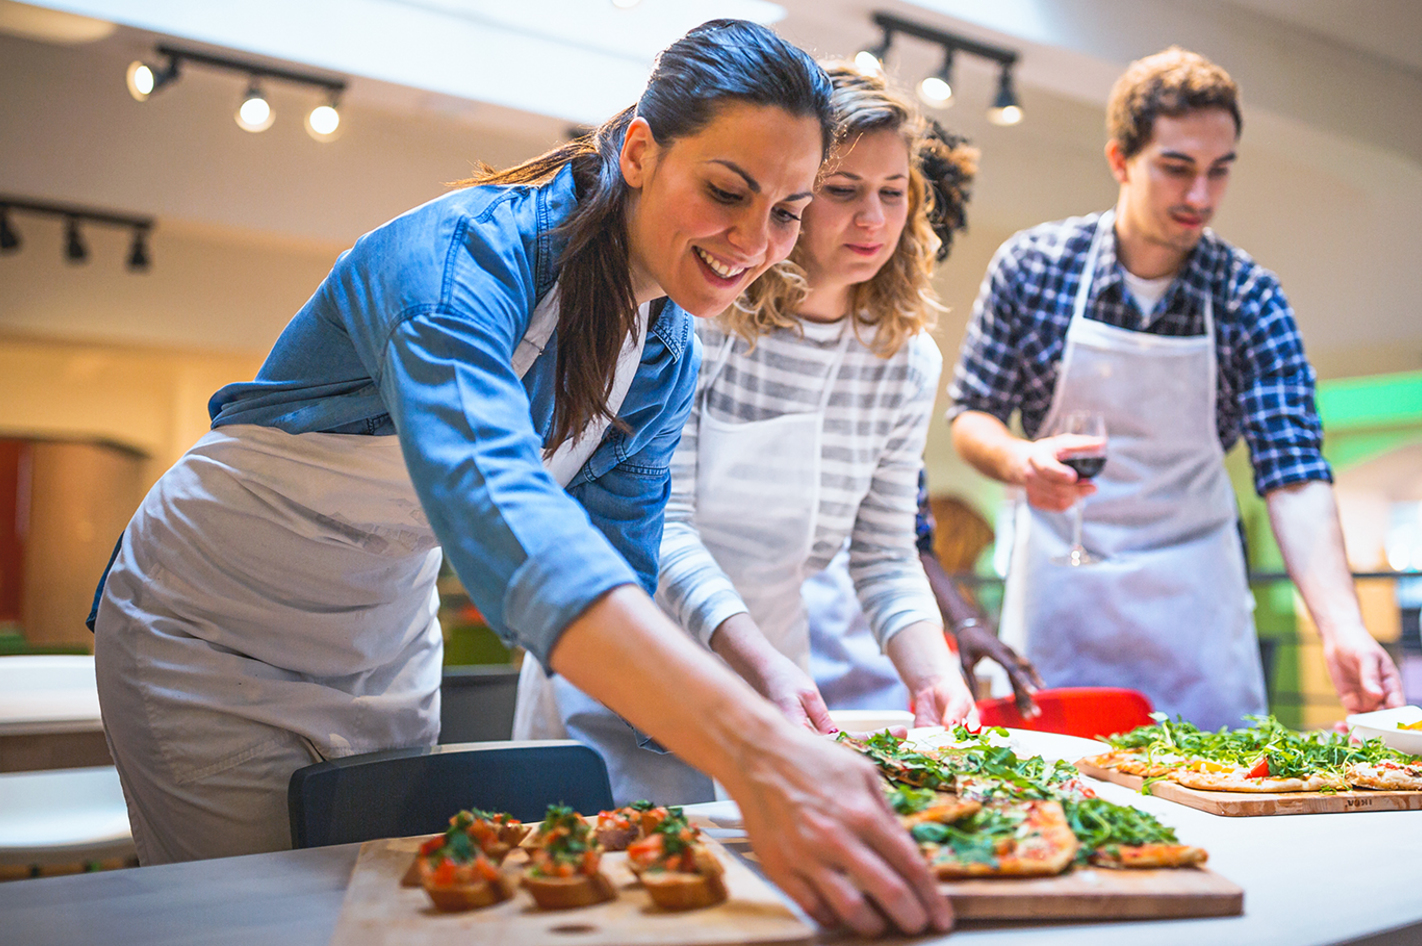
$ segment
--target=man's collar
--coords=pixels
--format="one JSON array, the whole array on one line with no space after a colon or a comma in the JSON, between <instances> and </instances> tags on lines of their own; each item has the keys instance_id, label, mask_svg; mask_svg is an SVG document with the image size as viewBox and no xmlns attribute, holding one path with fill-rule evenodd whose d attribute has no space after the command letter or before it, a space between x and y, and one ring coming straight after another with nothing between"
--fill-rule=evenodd
<instances>
[{"instance_id":1,"label":"man's collar","mask_svg":"<svg viewBox=\"0 0 1422 946\"><path fill-rule=\"evenodd\" d=\"M1213 266L1217 241L1212 231L1206 228L1194 248L1188 253L1163 297L1162 313L1178 307L1176 297L1178 293L1186 293L1191 302L1191 311L1201 311L1209 282L1208 273ZM1119 261L1117 250L1117 237L1114 228L1101 242L1087 305L1092 304L1114 286L1114 299L1124 299L1127 292L1122 274L1124 267ZM1101 218L1098 214L1096 221L1098 226Z\"/></svg>"}]
</instances>

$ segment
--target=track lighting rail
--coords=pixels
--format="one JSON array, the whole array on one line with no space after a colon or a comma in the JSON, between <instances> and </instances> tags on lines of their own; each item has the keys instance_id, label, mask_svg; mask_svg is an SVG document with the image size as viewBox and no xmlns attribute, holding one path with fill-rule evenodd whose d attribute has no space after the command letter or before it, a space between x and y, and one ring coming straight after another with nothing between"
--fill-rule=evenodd
<instances>
[{"instance_id":1,"label":"track lighting rail","mask_svg":"<svg viewBox=\"0 0 1422 946\"><path fill-rule=\"evenodd\" d=\"M229 71L239 72L258 79L267 78L321 88L334 95L338 95L346 90L347 84L344 80L262 64L253 61L213 55L164 44L156 46L156 52L174 62L189 62Z\"/></svg>"},{"instance_id":2,"label":"track lighting rail","mask_svg":"<svg viewBox=\"0 0 1422 946\"><path fill-rule=\"evenodd\" d=\"M35 200L0 194L0 208L104 224L141 229L151 229L155 223L154 217L125 214L96 209L79 205Z\"/></svg>"},{"instance_id":3,"label":"track lighting rail","mask_svg":"<svg viewBox=\"0 0 1422 946\"><path fill-rule=\"evenodd\" d=\"M900 33L941 45L947 48L995 61L1004 67L1009 67L1015 64L1019 57L1017 52L964 37L960 35L913 22L890 13L880 11L873 14L872 21L887 34Z\"/></svg>"}]
</instances>

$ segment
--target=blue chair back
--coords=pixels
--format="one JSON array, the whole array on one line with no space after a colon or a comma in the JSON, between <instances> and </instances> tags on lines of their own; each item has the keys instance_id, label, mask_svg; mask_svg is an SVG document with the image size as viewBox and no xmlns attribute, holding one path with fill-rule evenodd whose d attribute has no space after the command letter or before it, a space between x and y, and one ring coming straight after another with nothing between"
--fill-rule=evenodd
<instances>
[{"instance_id":1,"label":"blue chair back","mask_svg":"<svg viewBox=\"0 0 1422 946\"><path fill-rule=\"evenodd\" d=\"M606 766L596 751L573 741L509 742L505 741L386 751L353 756L307 766L292 773L288 796L293 847L304 848L392 837L441 833L457 810L473 808L508 812L522 821L541 821L549 804L566 804L586 814L614 807Z\"/></svg>"}]
</instances>

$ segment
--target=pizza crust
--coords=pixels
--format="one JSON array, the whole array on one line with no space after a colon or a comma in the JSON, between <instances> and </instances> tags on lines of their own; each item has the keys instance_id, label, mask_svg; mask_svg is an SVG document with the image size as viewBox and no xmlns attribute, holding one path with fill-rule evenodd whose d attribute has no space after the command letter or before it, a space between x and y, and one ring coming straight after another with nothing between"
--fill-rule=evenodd
<instances>
[{"instance_id":1,"label":"pizza crust","mask_svg":"<svg viewBox=\"0 0 1422 946\"><path fill-rule=\"evenodd\" d=\"M923 810L901 817L901 823L910 830L915 824L934 822L948 824L975 813L982 807L979 801L966 799L947 793L937 793L935 801Z\"/></svg>"},{"instance_id":2,"label":"pizza crust","mask_svg":"<svg viewBox=\"0 0 1422 946\"><path fill-rule=\"evenodd\" d=\"M1122 750L1117 750L1083 759L1083 762L1101 768L1112 769L1125 774L1149 778L1169 776L1181 765L1189 761L1183 757L1175 756L1157 755L1152 759L1141 753Z\"/></svg>"},{"instance_id":3,"label":"pizza crust","mask_svg":"<svg viewBox=\"0 0 1422 946\"><path fill-rule=\"evenodd\" d=\"M1123 869L1179 868L1204 864L1209 857L1203 848L1179 844L1153 843L1135 846L1118 845L1109 850L1103 848L1093 853L1090 859L1092 864L1106 868Z\"/></svg>"},{"instance_id":4,"label":"pizza crust","mask_svg":"<svg viewBox=\"0 0 1422 946\"><path fill-rule=\"evenodd\" d=\"M1196 772L1188 770L1180 770L1171 774L1171 778L1183 786L1199 790L1252 793L1278 793L1315 792L1325 790L1345 790L1349 787L1344 780L1335 776L1316 774L1304 779L1295 778L1245 777L1242 769L1229 772Z\"/></svg>"},{"instance_id":5,"label":"pizza crust","mask_svg":"<svg viewBox=\"0 0 1422 946\"><path fill-rule=\"evenodd\" d=\"M1345 773L1348 784L1354 787L1375 790L1410 791L1422 790L1422 763L1413 764L1385 761L1378 763L1355 763L1347 767Z\"/></svg>"}]
</instances>

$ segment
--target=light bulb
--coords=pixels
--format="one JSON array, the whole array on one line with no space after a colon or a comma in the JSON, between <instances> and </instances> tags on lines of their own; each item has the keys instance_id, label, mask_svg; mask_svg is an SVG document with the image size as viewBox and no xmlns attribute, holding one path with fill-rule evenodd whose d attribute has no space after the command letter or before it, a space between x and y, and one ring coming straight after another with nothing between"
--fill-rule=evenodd
<instances>
[{"instance_id":1,"label":"light bulb","mask_svg":"<svg viewBox=\"0 0 1422 946\"><path fill-rule=\"evenodd\" d=\"M883 65L880 59L872 51L862 50L855 55L854 62L856 67L860 72L868 74L878 74L883 72Z\"/></svg>"},{"instance_id":2,"label":"light bulb","mask_svg":"<svg viewBox=\"0 0 1422 946\"><path fill-rule=\"evenodd\" d=\"M141 102L147 100L154 90L156 84L152 67L140 61L134 61L129 66L126 73L126 83L131 96L136 100Z\"/></svg>"},{"instance_id":3,"label":"light bulb","mask_svg":"<svg viewBox=\"0 0 1422 946\"><path fill-rule=\"evenodd\" d=\"M309 134L317 140L326 141L331 140L339 130L341 121L340 113L334 105L324 104L311 109L306 118L306 127Z\"/></svg>"},{"instance_id":4,"label":"light bulb","mask_svg":"<svg viewBox=\"0 0 1422 946\"><path fill-rule=\"evenodd\" d=\"M248 90L235 116L238 126L250 132L261 132L270 128L274 120L274 112L258 88L254 85Z\"/></svg>"},{"instance_id":5,"label":"light bulb","mask_svg":"<svg viewBox=\"0 0 1422 946\"><path fill-rule=\"evenodd\" d=\"M988 110L988 120L995 125L1004 126L1012 126L1021 122L1023 118L1023 111L1019 106L1010 105L999 108L995 107Z\"/></svg>"},{"instance_id":6,"label":"light bulb","mask_svg":"<svg viewBox=\"0 0 1422 946\"><path fill-rule=\"evenodd\" d=\"M953 90L947 81L939 75L931 75L922 80L918 88L918 93L921 100L929 106L941 108L950 104L953 96Z\"/></svg>"}]
</instances>

